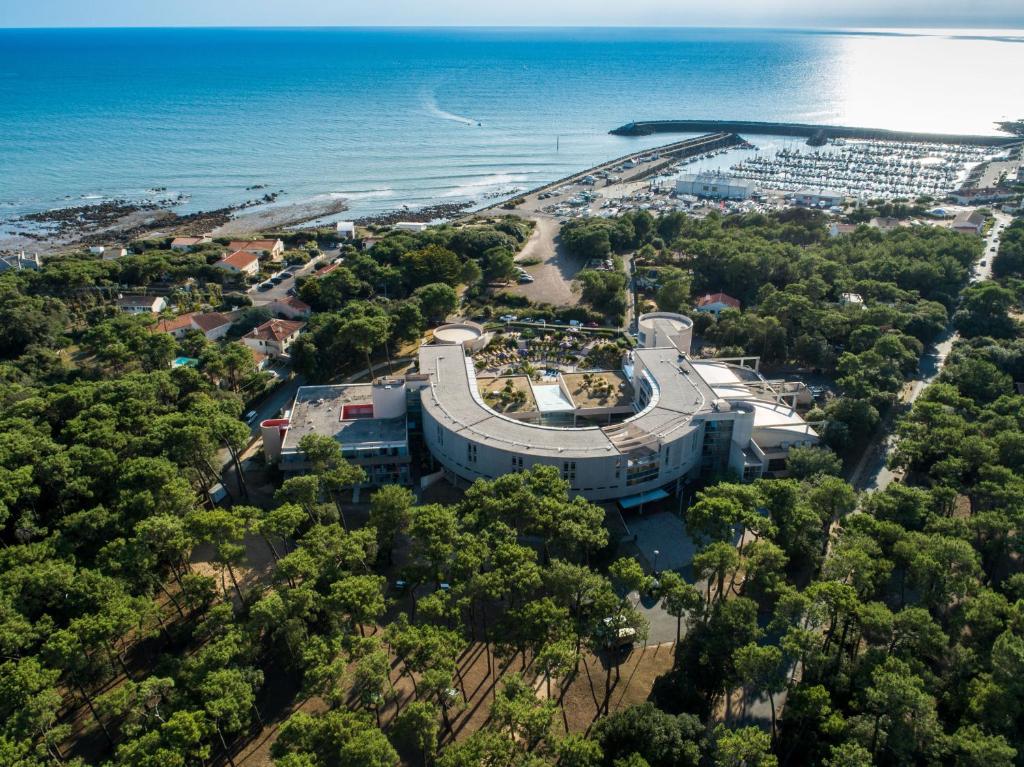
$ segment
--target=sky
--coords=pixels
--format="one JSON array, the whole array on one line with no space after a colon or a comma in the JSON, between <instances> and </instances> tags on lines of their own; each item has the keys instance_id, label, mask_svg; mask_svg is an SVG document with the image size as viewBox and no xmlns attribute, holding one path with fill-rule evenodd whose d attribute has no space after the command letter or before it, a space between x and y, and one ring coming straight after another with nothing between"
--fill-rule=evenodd
<instances>
[{"instance_id":1,"label":"sky","mask_svg":"<svg viewBox=\"0 0 1024 767\"><path fill-rule=\"evenodd\" d=\"M608 0L372 0L177 0L0 0L0 27L153 26L732 26L845 28L854 27L877 27L1024 29L1024 0L779 0L631 0L625 3Z\"/></svg>"}]
</instances>

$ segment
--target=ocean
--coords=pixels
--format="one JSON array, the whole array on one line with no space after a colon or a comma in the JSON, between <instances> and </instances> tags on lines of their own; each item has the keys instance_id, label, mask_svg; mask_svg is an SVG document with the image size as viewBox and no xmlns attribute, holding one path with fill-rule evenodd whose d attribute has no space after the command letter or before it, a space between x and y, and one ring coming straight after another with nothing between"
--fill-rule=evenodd
<instances>
[{"instance_id":1,"label":"ocean","mask_svg":"<svg viewBox=\"0 0 1024 767\"><path fill-rule=\"evenodd\" d=\"M991 133L997 120L1024 118L1024 34L1001 31L833 32L725 29L166 29L0 30L0 223L24 213L106 199L150 200L180 197L179 212L212 209L283 189L282 203L330 196L347 198L351 217L432 203L477 200L518 187L532 187L601 161L673 139L664 135L641 138L612 137L607 131L631 120L670 118L786 120L934 131Z\"/></svg>"}]
</instances>

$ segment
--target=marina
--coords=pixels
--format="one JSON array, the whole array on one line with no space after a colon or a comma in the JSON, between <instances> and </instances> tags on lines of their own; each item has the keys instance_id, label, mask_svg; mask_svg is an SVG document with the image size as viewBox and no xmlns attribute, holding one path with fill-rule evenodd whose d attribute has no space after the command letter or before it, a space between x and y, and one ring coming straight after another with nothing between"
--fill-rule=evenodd
<instances>
[{"instance_id":1,"label":"marina","mask_svg":"<svg viewBox=\"0 0 1024 767\"><path fill-rule=\"evenodd\" d=\"M995 156L993 149L978 146L940 143L831 139L825 148L810 150L784 147L772 153L759 153L730 165L729 170L733 178L753 181L763 188L793 193L808 188L832 190L846 195L887 199L925 195L940 199L958 188L973 168Z\"/></svg>"}]
</instances>

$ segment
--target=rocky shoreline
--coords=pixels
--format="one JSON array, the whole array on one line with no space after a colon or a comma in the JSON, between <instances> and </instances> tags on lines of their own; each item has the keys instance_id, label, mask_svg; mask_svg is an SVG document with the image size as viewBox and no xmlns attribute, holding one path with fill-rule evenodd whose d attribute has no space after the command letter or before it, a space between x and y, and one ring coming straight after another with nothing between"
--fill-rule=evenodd
<instances>
[{"instance_id":1,"label":"rocky shoreline","mask_svg":"<svg viewBox=\"0 0 1024 767\"><path fill-rule=\"evenodd\" d=\"M473 201L456 203L441 203L414 210L403 209L391 211L381 214L359 218L354 221L357 225L366 227L379 226L388 226L402 221L426 223L440 219L449 219L457 217L469 209L476 207L477 203Z\"/></svg>"},{"instance_id":2,"label":"rocky shoreline","mask_svg":"<svg viewBox=\"0 0 1024 767\"><path fill-rule=\"evenodd\" d=\"M160 236L243 236L289 226L298 226L336 215L347 209L347 201L337 198L302 201L289 204L273 205L284 192L276 191L239 204L211 210L179 214L172 209L183 202L177 199L135 202L127 200L112 200L27 214L7 222L8 235L0 235L0 250L37 249L43 252L96 245L107 245ZM357 219L356 224L366 227L382 227L405 221L426 223L457 218L477 205L476 201L439 203L414 210L399 209Z\"/></svg>"},{"instance_id":3,"label":"rocky shoreline","mask_svg":"<svg viewBox=\"0 0 1024 767\"><path fill-rule=\"evenodd\" d=\"M109 244L113 241L126 243L132 240L167 233L189 236L203 235L226 224L242 211L275 202L284 193L282 189L239 204L207 211L179 214L172 209L185 201L182 197L156 201L132 201L120 199L54 209L26 214L7 222L5 226L11 233L2 238L11 242L0 242L0 249L41 246L56 249L72 247Z\"/></svg>"}]
</instances>

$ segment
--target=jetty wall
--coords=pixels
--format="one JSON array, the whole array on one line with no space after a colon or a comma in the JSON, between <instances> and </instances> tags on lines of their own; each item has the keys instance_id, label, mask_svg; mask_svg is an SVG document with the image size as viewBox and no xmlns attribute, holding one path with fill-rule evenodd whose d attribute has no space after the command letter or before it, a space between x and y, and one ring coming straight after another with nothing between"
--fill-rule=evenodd
<instances>
[{"instance_id":1,"label":"jetty wall","mask_svg":"<svg viewBox=\"0 0 1024 767\"><path fill-rule=\"evenodd\" d=\"M822 143L831 138L925 142L990 146L1008 146L1021 143L1022 139L1014 136L970 135L900 131L895 130L827 125L749 121L705 120L661 120L632 122L609 131L613 135L632 136L642 136L660 133L716 133L723 132L752 135L771 135L804 137Z\"/></svg>"},{"instance_id":2,"label":"jetty wall","mask_svg":"<svg viewBox=\"0 0 1024 767\"><path fill-rule=\"evenodd\" d=\"M712 132L707 135L698 136L660 146L637 150L612 160L605 161L595 166L575 172L569 175L491 203L483 207L474 210L468 215L473 215L501 208L511 201L557 188L566 184L576 182L585 177L603 169L611 168L639 155L656 153L667 159L663 162L629 179L632 182L655 174L677 160L715 150L729 148L743 143L743 139L734 133L722 132Z\"/></svg>"}]
</instances>

